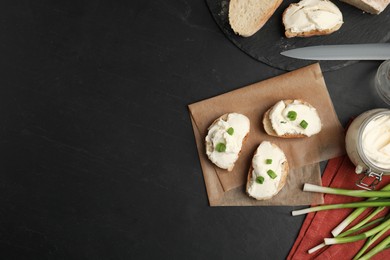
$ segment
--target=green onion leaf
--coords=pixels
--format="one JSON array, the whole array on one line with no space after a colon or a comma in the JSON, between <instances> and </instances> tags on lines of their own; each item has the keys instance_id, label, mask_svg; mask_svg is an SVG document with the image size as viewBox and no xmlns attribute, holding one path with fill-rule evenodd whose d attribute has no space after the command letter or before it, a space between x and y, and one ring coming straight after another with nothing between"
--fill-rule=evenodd
<instances>
[{"instance_id":1,"label":"green onion leaf","mask_svg":"<svg viewBox=\"0 0 390 260\"><path fill-rule=\"evenodd\" d=\"M263 176L259 176L256 178L256 182L260 184L263 184L264 180L264 177Z\"/></svg>"},{"instance_id":2,"label":"green onion leaf","mask_svg":"<svg viewBox=\"0 0 390 260\"><path fill-rule=\"evenodd\" d=\"M388 236L384 239L374 247L366 254L360 257L359 259L366 260L367 258L367 260L371 258L378 253L384 250L388 249L390 242L390 236Z\"/></svg>"},{"instance_id":3,"label":"green onion leaf","mask_svg":"<svg viewBox=\"0 0 390 260\"><path fill-rule=\"evenodd\" d=\"M344 229L358 217L367 209L365 208L357 208L335 228L331 231L332 235L335 237L339 235ZM390 190L390 183L380 190L383 191ZM373 198L369 198L368 201L371 200L375 200L379 198L377 197L371 197ZM369 220L368 218L367 222Z\"/></svg>"},{"instance_id":4,"label":"green onion leaf","mask_svg":"<svg viewBox=\"0 0 390 260\"><path fill-rule=\"evenodd\" d=\"M369 237L369 238L364 245L360 250L355 256L353 259L360 259L360 258L374 242L384 235L390 228L390 225L387 225L377 233L374 235ZM386 221L386 218L388 216L389 216L388 214L385 218Z\"/></svg>"},{"instance_id":5,"label":"green onion leaf","mask_svg":"<svg viewBox=\"0 0 390 260\"><path fill-rule=\"evenodd\" d=\"M304 120L302 120L299 125L304 129L306 129L308 125L308 123Z\"/></svg>"},{"instance_id":6,"label":"green onion leaf","mask_svg":"<svg viewBox=\"0 0 390 260\"><path fill-rule=\"evenodd\" d=\"M231 127L227 129L227 133L230 135L233 135L234 131L234 128Z\"/></svg>"},{"instance_id":7,"label":"green onion leaf","mask_svg":"<svg viewBox=\"0 0 390 260\"><path fill-rule=\"evenodd\" d=\"M292 121L296 120L297 114L295 111L289 111L287 115L287 118L291 121Z\"/></svg>"},{"instance_id":8,"label":"green onion leaf","mask_svg":"<svg viewBox=\"0 0 390 260\"><path fill-rule=\"evenodd\" d=\"M272 159L266 159L265 162L267 164L272 164Z\"/></svg>"},{"instance_id":9,"label":"green onion leaf","mask_svg":"<svg viewBox=\"0 0 390 260\"><path fill-rule=\"evenodd\" d=\"M268 174L270 178L275 179L277 177L276 173L272 170L271 169L267 171L267 175Z\"/></svg>"},{"instance_id":10,"label":"green onion leaf","mask_svg":"<svg viewBox=\"0 0 390 260\"><path fill-rule=\"evenodd\" d=\"M226 150L226 145L223 143L218 143L215 148L217 152L225 152Z\"/></svg>"}]
</instances>

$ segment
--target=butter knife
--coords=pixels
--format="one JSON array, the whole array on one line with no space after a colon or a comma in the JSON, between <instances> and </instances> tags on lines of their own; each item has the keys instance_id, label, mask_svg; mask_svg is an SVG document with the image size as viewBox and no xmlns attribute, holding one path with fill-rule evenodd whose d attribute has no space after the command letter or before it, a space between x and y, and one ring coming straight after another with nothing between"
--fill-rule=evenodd
<instances>
[{"instance_id":1,"label":"butter knife","mask_svg":"<svg viewBox=\"0 0 390 260\"><path fill-rule=\"evenodd\" d=\"M293 49L282 52L280 54L288 57L300 59L313 60L385 60L390 59L390 43L370 43L366 44L354 44L332 45L325 45L311 46Z\"/></svg>"}]
</instances>

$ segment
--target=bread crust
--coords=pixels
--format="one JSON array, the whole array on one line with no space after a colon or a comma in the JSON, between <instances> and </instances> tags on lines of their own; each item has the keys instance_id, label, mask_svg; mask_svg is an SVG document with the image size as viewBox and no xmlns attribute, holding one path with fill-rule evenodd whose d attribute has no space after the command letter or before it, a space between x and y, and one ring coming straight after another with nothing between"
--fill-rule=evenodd
<instances>
[{"instance_id":1,"label":"bread crust","mask_svg":"<svg viewBox=\"0 0 390 260\"><path fill-rule=\"evenodd\" d=\"M240 157L242 150L242 148L244 144L248 138L250 130L245 136L242 141L242 145L241 149L238 154L237 160L228 168L227 169L221 168L222 169L226 170L229 172L231 172L233 169L235 165L235 164ZM228 115L231 113L227 113L222 115L221 116L214 120L212 124L210 125L208 129L209 129L212 127L221 119L225 121L227 121L228 117ZM205 142L206 151L210 146L211 144L206 141ZM219 166L213 163L216 166L220 168Z\"/></svg>"},{"instance_id":2,"label":"bread crust","mask_svg":"<svg viewBox=\"0 0 390 260\"><path fill-rule=\"evenodd\" d=\"M251 18L251 24L247 25L242 28L241 24L246 22L242 15L236 15L241 12L239 12L239 3L243 3L249 6L249 1L245 0L231 0L229 4L229 22L234 32L239 35L245 37L249 37L251 36L261 29L274 13L279 6L282 2L282 0L257 0L260 2L264 2L268 5L266 9L262 14L258 13L252 20ZM248 10L255 10L258 8L249 7Z\"/></svg>"},{"instance_id":3,"label":"bread crust","mask_svg":"<svg viewBox=\"0 0 390 260\"><path fill-rule=\"evenodd\" d=\"M255 197L250 194L248 190L252 181L252 177L253 165L252 163L251 165L248 172L246 187L246 193L251 197L257 200L266 200L270 199L278 194L283 187L285 186L287 179L289 171L289 167L287 159L283 164L282 166L283 166L281 178L278 185L277 190L277 191L274 195L265 197ZM272 146L279 148L281 150L276 144L272 143L271 142ZM257 153L257 148L253 156L254 157Z\"/></svg>"}]
</instances>

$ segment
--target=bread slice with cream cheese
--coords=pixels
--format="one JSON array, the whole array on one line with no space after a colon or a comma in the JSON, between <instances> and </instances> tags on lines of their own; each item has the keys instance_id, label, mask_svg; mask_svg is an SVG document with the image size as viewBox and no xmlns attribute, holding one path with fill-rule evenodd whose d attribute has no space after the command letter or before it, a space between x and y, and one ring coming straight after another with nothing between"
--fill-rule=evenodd
<instances>
[{"instance_id":1,"label":"bread slice with cream cheese","mask_svg":"<svg viewBox=\"0 0 390 260\"><path fill-rule=\"evenodd\" d=\"M264 113L263 118L263 125L266 133L272 136L276 136L286 138L300 138L312 136L320 132L322 128L322 123L317 111L311 104L302 100L281 100Z\"/></svg>"},{"instance_id":2,"label":"bread slice with cream cheese","mask_svg":"<svg viewBox=\"0 0 390 260\"><path fill-rule=\"evenodd\" d=\"M282 19L285 29L285 35L287 38L298 37L305 37L327 35L339 30L343 23L343 15L337 6L330 1L326 0L302 0L299 2L290 4L283 13Z\"/></svg>"},{"instance_id":3,"label":"bread slice with cream cheese","mask_svg":"<svg viewBox=\"0 0 390 260\"><path fill-rule=\"evenodd\" d=\"M262 28L282 2L282 0L231 0L229 4L229 22L234 32L239 35L246 37L252 36L255 33Z\"/></svg>"},{"instance_id":4,"label":"bread slice with cream cheese","mask_svg":"<svg viewBox=\"0 0 390 260\"><path fill-rule=\"evenodd\" d=\"M259 200L266 200L275 196L285 185L289 170L287 159L283 151L275 144L268 141L263 141L258 147L253 157L251 166L249 170L246 187L246 191L249 196Z\"/></svg>"},{"instance_id":5,"label":"bread slice with cream cheese","mask_svg":"<svg viewBox=\"0 0 390 260\"><path fill-rule=\"evenodd\" d=\"M347 3L356 7L362 10L371 14L379 14L390 4L390 0L340 0L343 2Z\"/></svg>"},{"instance_id":6,"label":"bread slice with cream cheese","mask_svg":"<svg viewBox=\"0 0 390 260\"><path fill-rule=\"evenodd\" d=\"M229 113L221 116L214 121L210 126L205 140L206 148L206 153L211 162L220 168L228 171L232 171L236 162L238 159L242 149L243 144L247 138L250 130L250 121L245 115L237 113Z\"/></svg>"}]
</instances>

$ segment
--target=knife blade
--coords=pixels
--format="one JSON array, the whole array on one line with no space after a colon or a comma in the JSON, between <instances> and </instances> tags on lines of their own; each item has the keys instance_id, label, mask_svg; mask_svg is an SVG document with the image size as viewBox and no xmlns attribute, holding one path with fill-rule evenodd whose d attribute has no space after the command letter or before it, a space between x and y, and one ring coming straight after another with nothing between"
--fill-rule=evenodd
<instances>
[{"instance_id":1,"label":"knife blade","mask_svg":"<svg viewBox=\"0 0 390 260\"><path fill-rule=\"evenodd\" d=\"M355 44L333 45L323 45L311 46L293 49L282 52L280 54L288 57L300 59L313 60L385 60L390 59L390 43L370 43L366 44Z\"/></svg>"}]
</instances>

